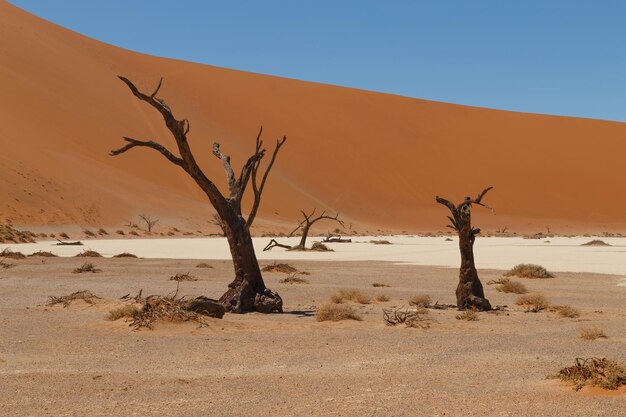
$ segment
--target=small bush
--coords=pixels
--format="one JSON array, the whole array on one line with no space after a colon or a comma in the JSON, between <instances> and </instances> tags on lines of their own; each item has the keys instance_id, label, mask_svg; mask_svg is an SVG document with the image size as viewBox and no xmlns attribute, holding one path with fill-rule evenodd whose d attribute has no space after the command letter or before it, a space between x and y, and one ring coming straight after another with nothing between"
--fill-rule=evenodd
<instances>
[{"instance_id":1,"label":"small bush","mask_svg":"<svg viewBox=\"0 0 626 417\"><path fill-rule=\"evenodd\" d=\"M342 289L335 294L331 297L331 301L336 304L344 303L342 302L346 301L352 301L361 304L371 304L371 297L357 289Z\"/></svg>"},{"instance_id":2,"label":"small bush","mask_svg":"<svg viewBox=\"0 0 626 417\"><path fill-rule=\"evenodd\" d=\"M115 258L137 258L137 256L131 253L125 252L112 256Z\"/></svg>"},{"instance_id":3,"label":"small bush","mask_svg":"<svg viewBox=\"0 0 626 417\"><path fill-rule=\"evenodd\" d=\"M177 273L169 278L169 280L178 281L176 282L187 281L198 281L198 278L189 274L190 273Z\"/></svg>"},{"instance_id":4,"label":"small bush","mask_svg":"<svg viewBox=\"0 0 626 417\"><path fill-rule=\"evenodd\" d=\"M321 322L324 321L330 321L353 320L361 321L362 319L358 313L349 305L337 304L327 304L321 307L320 307L316 314L316 320Z\"/></svg>"},{"instance_id":5,"label":"small bush","mask_svg":"<svg viewBox=\"0 0 626 417\"><path fill-rule=\"evenodd\" d=\"M558 313L560 317L569 318L576 318L580 316L580 311L577 309L568 305L560 305L558 306L553 306L550 310Z\"/></svg>"},{"instance_id":6,"label":"small bush","mask_svg":"<svg viewBox=\"0 0 626 417\"><path fill-rule=\"evenodd\" d=\"M67 307L74 301L79 299L84 301L89 304L94 304L96 299L97 300L101 298L86 290L75 292L69 295L57 297L51 295L48 299L47 305L52 306L58 304L63 304L63 307Z\"/></svg>"},{"instance_id":7,"label":"small bush","mask_svg":"<svg viewBox=\"0 0 626 417\"><path fill-rule=\"evenodd\" d=\"M207 269L209 268L213 268L213 266L208 263L204 262L201 262L194 267L199 268L203 268Z\"/></svg>"},{"instance_id":8,"label":"small bush","mask_svg":"<svg viewBox=\"0 0 626 417\"><path fill-rule=\"evenodd\" d=\"M86 262L81 266L75 269L71 272L76 273L88 273L86 272L97 273L102 272L102 270L95 267L96 266L92 263Z\"/></svg>"},{"instance_id":9,"label":"small bush","mask_svg":"<svg viewBox=\"0 0 626 417\"><path fill-rule=\"evenodd\" d=\"M58 257L58 255L48 251L38 251L28 256L35 257Z\"/></svg>"},{"instance_id":10,"label":"small bush","mask_svg":"<svg viewBox=\"0 0 626 417\"><path fill-rule=\"evenodd\" d=\"M466 310L461 313L456 315L455 318L458 320L473 321L477 321L479 320L478 315L474 310Z\"/></svg>"},{"instance_id":11,"label":"small bush","mask_svg":"<svg viewBox=\"0 0 626 417\"><path fill-rule=\"evenodd\" d=\"M297 276L298 274L296 273L292 273L294 274L291 274L287 277L283 279L279 280L279 283L290 284L307 284L310 282L309 281L303 278Z\"/></svg>"},{"instance_id":12,"label":"small bush","mask_svg":"<svg viewBox=\"0 0 626 417\"><path fill-rule=\"evenodd\" d=\"M98 228L98 234L101 235L108 235L108 233L104 228L100 228L99 230Z\"/></svg>"},{"instance_id":13,"label":"small bush","mask_svg":"<svg viewBox=\"0 0 626 417\"><path fill-rule=\"evenodd\" d=\"M67 233L63 232L59 234L60 237L66 239L70 239L69 235Z\"/></svg>"},{"instance_id":14,"label":"small bush","mask_svg":"<svg viewBox=\"0 0 626 417\"><path fill-rule=\"evenodd\" d=\"M139 236L138 232L134 230L132 230L128 233L131 235L135 236Z\"/></svg>"},{"instance_id":15,"label":"small bush","mask_svg":"<svg viewBox=\"0 0 626 417\"><path fill-rule=\"evenodd\" d=\"M582 246L611 246L611 245L601 240L595 239L597 240L592 240L588 242L581 245Z\"/></svg>"},{"instance_id":16,"label":"small bush","mask_svg":"<svg viewBox=\"0 0 626 417\"><path fill-rule=\"evenodd\" d=\"M377 245L389 245L392 243L386 240L371 240L370 243Z\"/></svg>"},{"instance_id":17,"label":"small bush","mask_svg":"<svg viewBox=\"0 0 626 417\"><path fill-rule=\"evenodd\" d=\"M96 251L90 250L86 250L76 255L76 257L102 257L102 255Z\"/></svg>"},{"instance_id":18,"label":"small bush","mask_svg":"<svg viewBox=\"0 0 626 417\"><path fill-rule=\"evenodd\" d=\"M412 296L409 300L409 304L414 306L421 307L428 307L431 303L431 298L429 295L425 294L420 294Z\"/></svg>"},{"instance_id":19,"label":"small bush","mask_svg":"<svg viewBox=\"0 0 626 417\"><path fill-rule=\"evenodd\" d=\"M579 337L585 340L595 340L599 338L607 338L607 337L602 327L596 326L592 327L584 327L579 330Z\"/></svg>"},{"instance_id":20,"label":"small bush","mask_svg":"<svg viewBox=\"0 0 626 417\"><path fill-rule=\"evenodd\" d=\"M617 362L617 361L605 358L576 358L574 365L560 370L558 374L550 376L548 378L557 378L574 384L574 390L578 391L586 385L597 386L604 389L615 390L621 386L626 384L626 366Z\"/></svg>"},{"instance_id":21,"label":"small bush","mask_svg":"<svg viewBox=\"0 0 626 417\"><path fill-rule=\"evenodd\" d=\"M264 272L276 272L287 273L289 274L298 272L298 270L294 267L288 264L284 263L278 263L274 262L273 264L267 265L262 268L263 273Z\"/></svg>"},{"instance_id":22,"label":"small bush","mask_svg":"<svg viewBox=\"0 0 626 417\"><path fill-rule=\"evenodd\" d=\"M92 231L88 229L86 229L85 231L84 229L84 234L90 237L95 237L95 233Z\"/></svg>"},{"instance_id":23,"label":"small bush","mask_svg":"<svg viewBox=\"0 0 626 417\"><path fill-rule=\"evenodd\" d=\"M310 250L313 251L332 251L334 250L330 248L320 242L314 242L312 245Z\"/></svg>"},{"instance_id":24,"label":"small bush","mask_svg":"<svg viewBox=\"0 0 626 417\"><path fill-rule=\"evenodd\" d=\"M372 284L373 287L390 287L390 285L382 283L379 283L377 282Z\"/></svg>"},{"instance_id":25,"label":"small bush","mask_svg":"<svg viewBox=\"0 0 626 417\"><path fill-rule=\"evenodd\" d=\"M6 248L0 252L0 258L5 259L21 260L26 258L26 257L23 253L19 252L15 252L10 249L10 248Z\"/></svg>"},{"instance_id":26,"label":"small bush","mask_svg":"<svg viewBox=\"0 0 626 417\"><path fill-rule=\"evenodd\" d=\"M384 294L379 294L381 295L376 296L375 300L378 302L386 302L390 300L390 297Z\"/></svg>"},{"instance_id":27,"label":"small bush","mask_svg":"<svg viewBox=\"0 0 626 417\"><path fill-rule=\"evenodd\" d=\"M507 293L524 294L528 292L527 288L521 283L516 281L512 281L507 278L503 278L500 282L496 289L497 291Z\"/></svg>"},{"instance_id":28,"label":"small bush","mask_svg":"<svg viewBox=\"0 0 626 417\"><path fill-rule=\"evenodd\" d=\"M506 277L512 276L516 276L522 278L538 279L553 278L554 274L550 273L543 267L539 265L529 264L518 264L508 271L503 274Z\"/></svg>"},{"instance_id":29,"label":"small bush","mask_svg":"<svg viewBox=\"0 0 626 417\"><path fill-rule=\"evenodd\" d=\"M537 312L546 308L550 305L547 300L544 296L540 294L535 293L533 294L528 294L522 295L516 300L516 304L527 308L528 312L529 311Z\"/></svg>"},{"instance_id":30,"label":"small bush","mask_svg":"<svg viewBox=\"0 0 626 417\"><path fill-rule=\"evenodd\" d=\"M114 321L118 320L122 318L131 318L139 312L140 308L135 305L131 304L125 304L127 305L110 310L106 317L106 320Z\"/></svg>"},{"instance_id":31,"label":"small bush","mask_svg":"<svg viewBox=\"0 0 626 417\"><path fill-rule=\"evenodd\" d=\"M123 230L116 230L116 232L115 233L119 235L123 235L121 236L125 235L125 232Z\"/></svg>"}]
</instances>

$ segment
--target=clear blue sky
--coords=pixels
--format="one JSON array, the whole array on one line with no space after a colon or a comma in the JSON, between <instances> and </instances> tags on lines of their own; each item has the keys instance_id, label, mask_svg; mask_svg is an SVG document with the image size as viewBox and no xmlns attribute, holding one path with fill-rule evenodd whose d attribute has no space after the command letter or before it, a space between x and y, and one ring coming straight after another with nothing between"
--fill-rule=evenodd
<instances>
[{"instance_id":1,"label":"clear blue sky","mask_svg":"<svg viewBox=\"0 0 626 417\"><path fill-rule=\"evenodd\" d=\"M14 4L34 14L93 38L139 52L255 72L448 102L502 109L626 121L626 0L545 0L383 1L355 0L265 1L61 0L9 0Z\"/></svg>"}]
</instances>

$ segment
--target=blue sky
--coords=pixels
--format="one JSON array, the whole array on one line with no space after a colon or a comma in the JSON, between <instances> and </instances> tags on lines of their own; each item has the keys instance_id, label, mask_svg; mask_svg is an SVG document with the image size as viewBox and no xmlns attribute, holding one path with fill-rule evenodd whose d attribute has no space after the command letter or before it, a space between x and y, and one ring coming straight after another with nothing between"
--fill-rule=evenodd
<instances>
[{"instance_id":1,"label":"blue sky","mask_svg":"<svg viewBox=\"0 0 626 417\"><path fill-rule=\"evenodd\" d=\"M374 1L364 0L268 1L58 0L9 0L14 4L34 14L93 38L139 52L255 72L447 102L518 111L588 117L626 122L626 1L556 0Z\"/></svg>"}]
</instances>

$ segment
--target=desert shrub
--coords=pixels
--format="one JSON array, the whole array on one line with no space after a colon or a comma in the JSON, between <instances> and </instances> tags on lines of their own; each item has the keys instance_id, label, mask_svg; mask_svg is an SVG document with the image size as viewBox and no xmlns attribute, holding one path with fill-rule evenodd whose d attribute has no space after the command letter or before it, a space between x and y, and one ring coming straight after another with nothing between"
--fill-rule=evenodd
<instances>
[{"instance_id":1,"label":"desert shrub","mask_svg":"<svg viewBox=\"0 0 626 417\"><path fill-rule=\"evenodd\" d=\"M331 297L331 301L336 304L344 303L342 302L346 301L352 301L361 304L367 304L371 303L371 297L357 289L342 289Z\"/></svg>"},{"instance_id":2,"label":"desert shrub","mask_svg":"<svg viewBox=\"0 0 626 417\"><path fill-rule=\"evenodd\" d=\"M528 292L527 288L521 283L516 281L512 281L507 278L503 278L500 282L496 289L497 291L507 293L524 294Z\"/></svg>"},{"instance_id":3,"label":"desert shrub","mask_svg":"<svg viewBox=\"0 0 626 417\"><path fill-rule=\"evenodd\" d=\"M76 268L71 272L76 273L88 273L86 272L97 273L102 272L102 270L95 267L96 266L92 263L86 262L81 266Z\"/></svg>"},{"instance_id":4,"label":"desert shrub","mask_svg":"<svg viewBox=\"0 0 626 417\"><path fill-rule=\"evenodd\" d=\"M168 231L167 234L167 236L173 236L176 234L172 231Z\"/></svg>"},{"instance_id":5,"label":"desert shrub","mask_svg":"<svg viewBox=\"0 0 626 417\"><path fill-rule=\"evenodd\" d=\"M398 308L400 309L383 309L383 319L386 324L390 326L394 326L400 324L404 324L409 327L429 328L432 320L424 314L428 314L428 310L424 308L408 309Z\"/></svg>"},{"instance_id":6,"label":"desert shrub","mask_svg":"<svg viewBox=\"0 0 626 417\"><path fill-rule=\"evenodd\" d=\"M330 303L320 307L316 314L316 320L321 322L322 321L330 321L353 320L361 321L362 319L358 313L352 307L348 305L338 304L334 304Z\"/></svg>"},{"instance_id":7,"label":"desert shrub","mask_svg":"<svg viewBox=\"0 0 626 417\"><path fill-rule=\"evenodd\" d=\"M10 248L4 248L0 253L0 258L3 259L9 259L18 260L25 259L26 257L23 253L19 252L12 251Z\"/></svg>"},{"instance_id":8,"label":"desert shrub","mask_svg":"<svg viewBox=\"0 0 626 417\"><path fill-rule=\"evenodd\" d=\"M169 280L178 281L176 282L189 281L198 281L198 278L189 274L190 273L177 273L169 278Z\"/></svg>"},{"instance_id":9,"label":"desert shrub","mask_svg":"<svg viewBox=\"0 0 626 417\"><path fill-rule=\"evenodd\" d=\"M108 235L108 232L103 228L99 228L98 230L98 234L101 235Z\"/></svg>"},{"instance_id":10,"label":"desert shrub","mask_svg":"<svg viewBox=\"0 0 626 417\"><path fill-rule=\"evenodd\" d=\"M125 252L112 256L115 258L137 258L137 256L131 253Z\"/></svg>"},{"instance_id":11,"label":"desert shrub","mask_svg":"<svg viewBox=\"0 0 626 417\"><path fill-rule=\"evenodd\" d=\"M279 283L290 284L307 284L310 282L309 281L303 278L297 276L298 274L299 273L295 273L291 274L287 277L283 279L279 280Z\"/></svg>"},{"instance_id":12,"label":"desert shrub","mask_svg":"<svg viewBox=\"0 0 626 417\"><path fill-rule=\"evenodd\" d=\"M330 248L320 242L314 242L312 245L310 250L313 251L332 251L334 250Z\"/></svg>"},{"instance_id":13,"label":"desert shrub","mask_svg":"<svg viewBox=\"0 0 626 417\"><path fill-rule=\"evenodd\" d=\"M591 327L584 327L579 330L579 337L585 340L595 340L599 338L607 338L607 337L602 327L596 326Z\"/></svg>"},{"instance_id":14,"label":"desert shrub","mask_svg":"<svg viewBox=\"0 0 626 417\"><path fill-rule=\"evenodd\" d=\"M374 287L390 287L390 285L382 283L376 282L371 285Z\"/></svg>"},{"instance_id":15,"label":"desert shrub","mask_svg":"<svg viewBox=\"0 0 626 417\"><path fill-rule=\"evenodd\" d=\"M119 235L125 235L125 232L122 230L116 230L116 232L115 233Z\"/></svg>"},{"instance_id":16,"label":"desert shrub","mask_svg":"<svg viewBox=\"0 0 626 417\"><path fill-rule=\"evenodd\" d=\"M84 251L76 255L76 257L102 257L102 255L96 251L90 250L84 250Z\"/></svg>"},{"instance_id":17,"label":"desert shrub","mask_svg":"<svg viewBox=\"0 0 626 417\"><path fill-rule=\"evenodd\" d=\"M540 279L549 278L553 278L554 274L550 273L543 267L539 265L529 264L518 264L511 269L502 274L506 277L512 276L516 276L521 278Z\"/></svg>"},{"instance_id":18,"label":"desert shrub","mask_svg":"<svg viewBox=\"0 0 626 417\"><path fill-rule=\"evenodd\" d=\"M597 239L593 240L592 240L581 245L582 246L611 246L611 245L601 240Z\"/></svg>"},{"instance_id":19,"label":"desert shrub","mask_svg":"<svg viewBox=\"0 0 626 417\"><path fill-rule=\"evenodd\" d=\"M66 239L70 239L69 235L67 233L63 232L59 234L60 237Z\"/></svg>"},{"instance_id":20,"label":"desert shrub","mask_svg":"<svg viewBox=\"0 0 626 417\"><path fill-rule=\"evenodd\" d=\"M392 243L386 240L371 240L370 243L377 245L389 245Z\"/></svg>"},{"instance_id":21,"label":"desert shrub","mask_svg":"<svg viewBox=\"0 0 626 417\"><path fill-rule=\"evenodd\" d=\"M38 251L28 256L35 257L58 257L58 255L48 251Z\"/></svg>"},{"instance_id":22,"label":"desert shrub","mask_svg":"<svg viewBox=\"0 0 626 417\"><path fill-rule=\"evenodd\" d=\"M131 316L132 320L130 326L136 329L145 328L152 329L155 322L159 321L182 322L193 321L198 323L202 326L207 324L204 318L207 314L200 314L189 309L189 302L182 298L176 298L176 296L161 296L153 295L146 298L144 302L143 307ZM219 317L223 316L223 311Z\"/></svg>"},{"instance_id":23,"label":"desert shrub","mask_svg":"<svg viewBox=\"0 0 626 417\"><path fill-rule=\"evenodd\" d=\"M213 266L206 262L201 262L194 267L199 268L213 268Z\"/></svg>"},{"instance_id":24,"label":"desert shrub","mask_svg":"<svg viewBox=\"0 0 626 417\"><path fill-rule=\"evenodd\" d=\"M131 318L139 312L140 308L133 304L126 304L126 305L110 310L106 317L106 320L114 321L118 320L122 318Z\"/></svg>"},{"instance_id":25,"label":"desert shrub","mask_svg":"<svg viewBox=\"0 0 626 417\"><path fill-rule=\"evenodd\" d=\"M569 318L576 318L580 316L580 311L577 309L568 305L559 305L557 306L551 306L550 310L558 313L560 317Z\"/></svg>"},{"instance_id":26,"label":"desert shrub","mask_svg":"<svg viewBox=\"0 0 626 417\"><path fill-rule=\"evenodd\" d=\"M288 264L284 263L278 263L274 262L273 264L267 265L262 268L263 273L264 272L275 272L288 273L293 273L298 272L296 268Z\"/></svg>"},{"instance_id":27,"label":"desert shrub","mask_svg":"<svg viewBox=\"0 0 626 417\"><path fill-rule=\"evenodd\" d=\"M69 306L73 301L78 300L82 300L89 304L94 304L96 300L101 298L86 290L81 291L75 292L69 295L57 297L51 295L48 299L47 305L52 306L58 304L63 304L63 308Z\"/></svg>"},{"instance_id":28,"label":"desert shrub","mask_svg":"<svg viewBox=\"0 0 626 417\"><path fill-rule=\"evenodd\" d=\"M129 233L131 235L135 236L139 236L139 233L136 231L135 230L131 230Z\"/></svg>"},{"instance_id":29,"label":"desert shrub","mask_svg":"<svg viewBox=\"0 0 626 417\"><path fill-rule=\"evenodd\" d=\"M85 231L84 229L84 234L90 237L95 237L95 233L92 231L88 229L86 229Z\"/></svg>"},{"instance_id":30,"label":"desert shrub","mask_svg":"<svg viewBox=\"0 0 626 417\"><path fill-rule=\"evenodd\" d=\"M455 317L457 320L474 321L478 321L479 319L478 314L473 310L466 310L461 313L456 315Z\"/></svg>"},{"instance_id":31,"label":"desert shrub","mask_svg":"<svg viewBox=\"0 0 626 417\"><path fill-rule=\"evenodd\" d=\"M626 366L614 360L603 358L576 358L574 365L560 370L558 374L549 376L549 378L557 378L562 380L574 384L574 390L578 391L586 385L597 386L604 389L615 390L621 386L626 385Z\"/></svg>"},{"instance_id":32,"label":"desert shrub","mask_svg":"<svg viewBox=\"0 0 626 417\"><path fill-rule=\"evenodd\" d=\"M522 295L516 300L516 304L527 308L528 311L536 312L548 308L549 304L546 298L542 295L537 293L527 294Z\"/></svg>"},{"instance_id":33,"label":"desert shrub","mask_svg":"<svg viewBox=\"0 0 626 417\"><path fill-rule=\"evenodd\" d=\"M376 301L381 302L386 302L390 300L390 297L384 294L381 294L375 297Z\"/></svg>"},{"instance_id":34,"label":"desert shrub","mask_svg":"<svg viewBox=\"0 0 626 417\"><path fill-rule=\"evenodd\" d=\"M412 296L409 300L409 304L414 306L423 307L428 307L431 303L431 298L429 295L425 294L420 294Z\"/></svg>"}]
</instances>

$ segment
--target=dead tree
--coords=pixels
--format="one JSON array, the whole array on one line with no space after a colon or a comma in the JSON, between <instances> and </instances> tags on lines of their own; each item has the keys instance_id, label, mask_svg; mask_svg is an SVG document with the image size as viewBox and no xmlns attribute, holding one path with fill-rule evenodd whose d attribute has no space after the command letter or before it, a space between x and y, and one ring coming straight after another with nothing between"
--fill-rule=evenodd
<instances>
[{"instance_id":1,"label":"dead tree","mask_svg":"<svg viewBox=\"0 0 626 417\"><path fill-rule=\"evenodd\" d=\"M436 201L441 204L446 206L453 215L448 217L452 224L447 226L458 232L461 258L461 263L459 277L459 283L456 290L457 306L461 310L473 308L482 311L492 310L489 302L485 297L482 285L478 276L474 261L473 246L475 240L475 236L480 233L480 229L471 226L471 209L472 203L486 207L481 201L485 194L494 187L485 188L474 200L467 196L461 204L456 206L451 202L437 196Z\"/></svg>"},{"instance_id":2,"label":"dead tree","mask_svg":"<svg viewBox=\"0 0 626 417\"><path fill-rule=\"evenodd\" d=\"M273 153L263 173L260 169L260 164L266 153L261 139L262 127L258 133L255 150L244 164L237 178L230 161L230 157L222 152L219 143L214 142L212 150L213 155L222 161L228 182L228 194L223 194L214 183L204 173L198 165L189 145L187 135L191 127L187 119L177 120L164 100L156 97L162 83L162 78L154 92L148 95L142 92L127 78L118 76L127 85L135 97L151 106L161 114L168 129L175 140L180 157L176 155L156 141L145 141L124 137L127 145L110 152L113 157L136 147L147 147L156 150L175 165L183 169L196 183L201 188L224 223L224 232L228 241L234 266L235 278L229 285L229 289L218 300L228 311L239 313L254 311L265 313L282 312L282 298L265 286L254 249L249 229L256 216L268 175L286 138L277 141ZM247 219L243 217L241 203L248 184L250 184L253 192L253 203Z\"/></svg>"},{"instance_id":3,"label":"dead tree","mask_svg":"<svg viewBox=\"0 0 626 417\"><path fill-rule=\"evenodd\" d=\"M325 219L336 221L342 226L344 226L344 222L338 218L339 214L338 212L335 216L326 215L326 211L323 211L318 217L314 217L316 209L314 209L308 216L304 211L300 210L304 218L289 234L291 237L297 230L302 230L301 240L296 246L290 246L278 243L276 240L272 239L268 245L264 248L264 252L270 250L276 246L296 251L302 251L306 250L306 241L309 232L313 224L320 220Z\"/></svg>"},{"instance_id":4,"label":"dead tree","mask_svg":"<svg viewBox=\"0 0 626 417\"><path fill-rule=\"evenodd\" d=\"M150 215L140 214L139 213L139 218L146 223L147 231L151 232L153 227L159 222L159 219L153 219Z\"/></svg>"}]
</instances>

